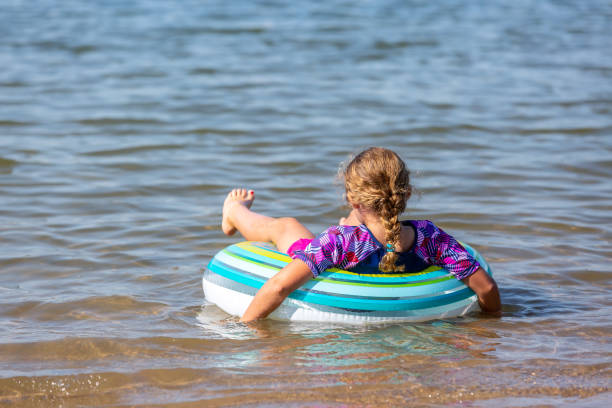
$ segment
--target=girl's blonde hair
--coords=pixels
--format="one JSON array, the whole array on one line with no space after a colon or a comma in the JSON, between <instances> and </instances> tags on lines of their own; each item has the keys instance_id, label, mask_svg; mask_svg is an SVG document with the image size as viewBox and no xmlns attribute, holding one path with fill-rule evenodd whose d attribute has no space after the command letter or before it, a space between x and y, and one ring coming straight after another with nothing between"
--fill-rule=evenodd
<instances>
[{"instance_id":1,"label":"girl's blonde hair","mask_svg":"<svg viewBox=\"0 0 612 408\"><path fill-rule=\"evenodd\" d=\"M388 149L377 147L371 147L360 153L351 160L342 173L344 180L347 201L352 204L360 204L370 209L380 216L385 229L385 242L387 251L379 263L379 269L383 272L397 272L405 270L403 265L396 265L398 255L395 251L395 247L400 238L401 226L399 217L404 211L412 190L410 183L410 173L401 158L394 152Z\"/></svg>"}]
</instances>

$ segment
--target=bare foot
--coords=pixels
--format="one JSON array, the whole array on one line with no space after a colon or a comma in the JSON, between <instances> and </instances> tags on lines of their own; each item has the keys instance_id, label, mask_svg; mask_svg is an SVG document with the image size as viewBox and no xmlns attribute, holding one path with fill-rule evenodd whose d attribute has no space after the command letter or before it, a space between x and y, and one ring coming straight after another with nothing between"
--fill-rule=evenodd
<instances>
[{"instance_id":1,"label":"bare foot","mask_svg":"<svg viewBox=\"0 0 612 408\"><path fill-rule=\"evenodd\" d=\"M230 219L230 215L232 208L236 205L242 205L249 209L254 201L254 190L238 189L233 189L227 196L224 202L223 208L222 225L222 231L227 235L232 235L237 231Z\"/></svg>"}]
</instances>

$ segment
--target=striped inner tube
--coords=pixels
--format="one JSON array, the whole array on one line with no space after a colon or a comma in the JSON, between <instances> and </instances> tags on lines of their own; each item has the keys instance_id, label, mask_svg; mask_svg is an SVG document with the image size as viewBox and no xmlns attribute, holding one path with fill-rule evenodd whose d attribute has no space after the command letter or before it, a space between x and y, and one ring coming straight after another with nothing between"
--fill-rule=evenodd
<instances>
[{"instance_id":1,"label":"striped inner tube","mask_svg":"<svg viewBox=\"0 0 612 408\"><path fill-rule=\"evenodd\" d=\"M469 299L474 295L473 291L445 270L438 267L431 267L421 272L404 274L360 274L333 268L322 273L289 295L290 299L295 299L314 305L322 305L357 311L386 311L417 310L438 307ZM251 288L248 292L256 291L271 277L292 260L289 256L276 250L268 244L257 242L242 242L228 247L218 253L208 264L208 272L238 283L234 288ZM489 273L488 266L476 251L467 245L463 244L479 261Z\"/></svg>"}]
</instances>

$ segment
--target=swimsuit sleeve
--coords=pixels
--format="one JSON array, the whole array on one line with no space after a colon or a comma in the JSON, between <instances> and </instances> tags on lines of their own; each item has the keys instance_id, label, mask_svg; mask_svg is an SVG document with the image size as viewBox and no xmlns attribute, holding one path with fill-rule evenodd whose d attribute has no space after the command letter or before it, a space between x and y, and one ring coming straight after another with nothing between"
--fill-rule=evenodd
<instances>
[{"instance_id":1,"label":"swimsuit sleeve","mask_svg":"<svg viewBox=\"0 0 612 408\"><path fill-rule=\"evenodd\" d=\"M329 268L336 267L343 269L348 269L355 266L360 262L364 260L371 254L378 249L378 245L374 241L370 233L364 225L358 226L332 226L315 238L312 241L304 250L299 250L295 251L295 258L299 259L306 263L312 272L315 278L322 272Z\"/></svg>"},{"instance_id":2,"label":"swimsuit sleeve","mask_svg":"<svg viewBox=\"0 0 612 408\"><path fill-rule=\"evenodd\" d=\"M459 280L463 279L473 274L480 266L477 260L454 238L435 225L430 221L417 221L417 250L428 263L441 267L447 270Z\"/></svg>"}]
</instances>

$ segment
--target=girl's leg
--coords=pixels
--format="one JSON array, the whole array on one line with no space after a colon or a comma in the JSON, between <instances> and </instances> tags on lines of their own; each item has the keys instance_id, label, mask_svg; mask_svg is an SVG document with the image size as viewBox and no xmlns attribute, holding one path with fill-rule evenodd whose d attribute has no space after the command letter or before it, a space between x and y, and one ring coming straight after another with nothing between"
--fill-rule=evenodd
<instances>
[{"instance_id":1,"label":"girl's leg","mask_svg":"<svg viewBox=\"0 0 612 408\"><path fill-rule=\"evenodd\" d=\"M294 218L275 218L256 213L250 210L252 204L254 199L254 194L253 190L235 189L230 192L225 200L223 208L222 230L227 235L232 235L238 230L245 239L252 241L270 241L274 243L279 250L286 253L290 246L296 241L303 238L310 239L315 237L304 225L300 223Z\"/></svg>"}]
</instances>

